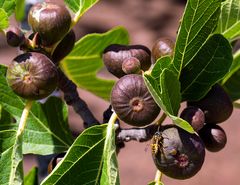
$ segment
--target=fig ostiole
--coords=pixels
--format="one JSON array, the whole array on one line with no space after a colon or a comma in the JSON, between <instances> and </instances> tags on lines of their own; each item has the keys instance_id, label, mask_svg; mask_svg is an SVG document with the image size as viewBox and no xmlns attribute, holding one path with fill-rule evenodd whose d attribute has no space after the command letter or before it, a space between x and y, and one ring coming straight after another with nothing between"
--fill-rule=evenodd
<instances>
[{"instance_id":1,"label":"fig ostiole","mask_svg":"<svg viewBox=\"0 0 240 185\"><path fill-rule=\"evenodd\" d=\"M122 77L115 85L112 90L111 97L111 104L114 110L120 119L130 125L135 126L144 126L149 124L153 122L159 114L160 110L159 106L155 102L148 90L145 84L142 76L137 74L130 74Z\"/></svg>"}]
</instances>

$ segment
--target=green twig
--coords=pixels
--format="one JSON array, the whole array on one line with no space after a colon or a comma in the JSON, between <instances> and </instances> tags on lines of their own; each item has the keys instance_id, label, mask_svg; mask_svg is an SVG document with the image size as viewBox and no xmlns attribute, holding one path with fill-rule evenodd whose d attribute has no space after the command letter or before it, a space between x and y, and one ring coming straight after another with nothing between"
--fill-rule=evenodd
<instances>
[{"instance_id":1,"label":"green twig","mask_svg":"<svg viewBox=\"0 0 240 185\"><path fill-rule=\"evenodd\" d=\"M162 185L162 172L159 170L157 170L155 177L155 185Z\"/></svg>"},{"instance_id":2,"label":"green twig","mask_svg":"<svg viewBox=\"0 0 240 185\"><path fill-rule=\"evenodd\" d=\"M18 136L22 135L24 130L26 126L27 121L26 123L26 121L29 113L32 106L32 101L27 101L27 102L23 111L22 114L18 128L17 135Z\"/></svg>"},{"instance_id":3,"label":"green twig","mask_svg":"<svg viewBox=\"0 0 240 185\"><path fill-rule=\"evenodd\" d=\"M166 118L167 116L167 114L165 113L163 113L159 120L156 122L156 125L160 126Z\"/></svg>"}]
</instances>

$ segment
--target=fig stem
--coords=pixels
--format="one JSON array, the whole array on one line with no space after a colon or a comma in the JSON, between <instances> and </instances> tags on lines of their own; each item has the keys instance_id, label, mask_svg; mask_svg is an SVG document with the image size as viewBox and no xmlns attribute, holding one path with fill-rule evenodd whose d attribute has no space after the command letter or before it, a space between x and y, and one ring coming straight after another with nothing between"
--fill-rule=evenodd
<instances>
[{"instance_id":1,"label":"fig stem","mask_svg":"<svg viewBox=\"0 0 240 185\"><path fill-rule=\"evenodd\" d=\"M157 170L155 177L155 185L162 185L162 180L161 182L162 178L162 172L159 170Z\"/></svg>"},{"instance_id":2,"label":"fig stem","mask_svg":"<svg viewBox=\"0 0 240 185\"><path fill-rule=\"evenodd\" d=\"M18 127L17 136L18 137L23 134L24 129L25 129L27 121L26 123L26 121L29 114L30 110L32 106L33 101L29 100L27 101L21 116L20 122Z\"/></svg>"},{"instance_id":3,"label":"fig stem","mask_svg":"<svg viewBox=\"0 0 240 185\"><path fill-rule=\"evenodd\" d=\"M156 125L160 126L166 118L167 117L166 113L163 113L159 120L156 122Z\"/></svg>"}]
</instances>

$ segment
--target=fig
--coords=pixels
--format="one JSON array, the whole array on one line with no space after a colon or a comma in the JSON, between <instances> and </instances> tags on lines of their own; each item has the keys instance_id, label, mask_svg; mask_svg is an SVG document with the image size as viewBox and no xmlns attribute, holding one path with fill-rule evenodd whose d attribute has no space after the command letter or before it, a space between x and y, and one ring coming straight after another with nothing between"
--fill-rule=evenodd
<instances>
[{"instance_id":1,"label":"fig","mask_svg":"<svg viewBox=\"0 0 240 185\"><path fill-rule=\"evenodd\" d=\"M207 124L199 131L199 135L203 141L207 150L211 152L217 152L223 149L225 146L227 142L227 137L225 132L220 126L212 124Z\"/></svg>"},{"instance_id":2,"label":"fig","mask_svg":"<svg viewBox=\"0 0 240 185\"><path fill-rule=\"evenodd\" d=\"M71 30L61 41L58 45L54 51L52 55L52 61L56 64L57 64L66 56L71 52L74 46L75 42L75 34L73 30Z\"/></svg>"},{"instance_id":3,"label":"fig","mask_svg":"<svg viewBox=\"0 0 240 185\"><path fill-rule=\"evenodd\" d=\"M108 71L114 75L119 78L127 74L122 70L122 65L124 60L128 58L133 57L137 58L140 62L142 71L145 71L149 69L151 65L151 51L146 47L142 45L124 45L114 44L109 46L104 50L103 55L103 61Z\"/></svg>"},{"instance_id":4,"label":"fig","mask_svg":"<svg viewBox=\"0 0 240 185\"><path fill-rule=\"evenodd\" d=\"M9 46L16 47L20 46L24 41L25 39L24 33L17 27L15 26L10 26L6 31L6 39Z\"/></svg>"},{"instance_id":5,"label":"fig","mask_svg":"<svg viewBox=\"0 0 240 185\"><path fill-rule=\"evenodd\" d=\"M122 76L112 89L111 96L111 104L114 110L120 119L130 125L135 126L143 126L147 125L151 123L155 120L159 113L160 109L152 97L147 88L141 75L133 74Z\"/></svg>"},{"instance_id":6,"label":"fig","mask_svg":"<svg viewBox=\"0 0 240 185\"><path fill-rule=\"evenodd\" d=\"M193 177L201 168L203 164L205 157L205 148L203 143L199 136L195 134L191 134L187 132L182 129L172 125L162 126L161 130L153 136L152 151L152 156L155 164L158 169L163 173L168 176L172 178L179 179L187 179Z\"/></svg>"},{"instance_id":7,"label":"fig","mask_svg":"<svg viewBox=\"0 0 240 185\"><path fill-rule=\"evenodd\" d=\"M172 56L174 52L174 48L175 44L174 43L171 39L167 38L161 38L157 40L154 44L152 48L152 56L154 64L157 60L157 59L167 55Z\"/></svg>"},{"instance_id":8,"label":"fig","mask_svg":"<svg viewBox=\"0 0 240 185\"><path fill-rule=\"evenodd\" d=\"M62 39L63 36L67 34L70 28L71 24L71 16L65 6L60 5L48 2L44 2L40 3L36 3L30 10L28 16L28 22L32 29L35 33L38 32L42 40L42 45L45 46L51 46L55 43Z\"/></svg>"},{"instance_id":9,"label":"fig","mask_svg":"<svg viewBox=\"0 0 240 185\"><path fill-rule=\"evenodd\" d=\"M65 154L66 153L61 153L59 154L58 154L54 157L52 158L48 165L48 173L50 174L60 161L64 158Z\"/></svg>"},{"instance_id":10,"label":"fig","mask_svg":"<svg viewBox=\"0 0 240 185\"><path fill-rule=\"evenodd\" d=\"M204 125L205 121L205 117L203 111L199 108L192 106L188 106L190 107L186 107L181 113L180 117L185 120L190 124L191 124L191 125L196 132L201 129Z\"/></svg>"},{"instance_id":11,"label":"fig","mask_svg":"<svg viewBox=\"0 0 240 185\"><path fill-rule=\"evenodd\" d=\"M205 122L208 123L220 123L226 121L231 115L233 111L233 105L231 100L227 93L224 90L220 85L216 84L217 85L212 86L211 90L201 99L197 101L195 101L187 102L187 105L190 106L194 106L199 108L204 112L205 116Z\"/></svg>"},{"instance_id":12,"label":"fig","mask_svg":"<svg viewBox=\"0 0 240 185\"><path fill-rule=\"evenodd\" d=\"M122 70L123 70L125 74L140 74L141 70L140 66L141 67L140 61L136 58L134 57L130 57L130 58L125 59L122 64Z\"/></svg>"},{"instance_id":13,"label":"fig","mask_svg":"<svg viewBox=\"0 0 240 185\"><path fill-rule=\"evenodd\" d=\"M7 72L7 80L9 85L16 94L26 99L35 100L41 99L46 97L52 93L55 89L57 85L58 79L58 72L57 68L47 56L41 53L33 52L29 52L20 55L13 59L13 60L9 66Z\"/></svg>"}]
</instances>

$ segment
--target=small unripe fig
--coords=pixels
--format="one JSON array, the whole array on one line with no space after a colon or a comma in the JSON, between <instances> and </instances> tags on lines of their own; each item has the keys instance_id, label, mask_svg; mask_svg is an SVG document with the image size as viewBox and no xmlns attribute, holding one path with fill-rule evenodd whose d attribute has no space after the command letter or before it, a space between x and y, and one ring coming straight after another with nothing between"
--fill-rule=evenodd
<instances>
[{"instance_id":1,"label":"small unripe fig","mask_svg":"<svg viewBox=\"0 0 240 185\"><path fill-rule=\"evenodd\" d=\"M199 108L192 106L188 106L190 107L186 107L182 112L180 116L181 118L185 120L190 124L191 124L191 125L195 131L197 131L201 129L204 125L205 121L205 117L203 111Z\"/></svg>"},{"instance_id":2,"label":"small unripe fig","mask_svg":"<svg viewBox=\"0 0 240 185\"><path fill-rule=\"evenodd\" d=\"M24 41L25 39L24 33L17 27L15 26L10 26L6 31L6 39L9 46L16 47L20 46Z\"/></svg>"},{"instance_id":3,"label":"small unripe fig","mask_svg":"<svg viewBox=\"0 0 240 185\"><path fill-rule=\"evenodd\" d=\"M9 85L13 90L16 94L26 99L36 100L44 98L51 94L55 89L57 85L58 79L58 73L57 68L47 56L43 54L35 52L29 52L20 55L13 59L12 63L9 66L7 72L7 80Z\"/></svg>"},{"instance_id":4,"label":"small unripe fig","mask_svg":"<svg viewBox=\"0 0 240 185\"><path fill-rule=\"evenodd\" d=\"M195 175L201 168L203 164L205 156L205 148L203 143L199 136L195 134L191 134L187 132L180 128L170 125L172 126L165 126L158 132L153 136L152 143L152 154L154 162L156 166L161 172L170 177L177 179L186 179L191 177Z\"/></svg>"},{"instance_id":5,"label":"small unripe fig","mask_svg":"<svg viewBox=\"0 0 240 185\"><path fill-rule=\"evenodd\" d=\"M30 10L28 16L28 20L29 24L34 32L38 32L42 40L42 44L45 46L50 46L52 45L61 39L69 30L71 23L71 16L67 9L64 6L48 2L44 2L42 3L38 3L33 6Z\"/></svg>"},{"instance_id":6,"label":"small unripe fig","mask_svg":"<svg viewBox=\"0 0 240 185\"><path fill-rule=\"evenodd\" d=\"M75 42L75 34L73 30L71 30L61 41L56 48L53 53L52 58L53 62L56 64L57 64L66 56L71 52L74 46Z\"/></svg>"},{"instance_id":7,"label":"small unripe fig","mask_svg":"<svg viewBox=\"0 0 240 185\"><path fill-rule=\"evenodd\" d=\"M64 158L65 154L66 153L61 153L52 158L48 165L48 173L50 174L59 162Z\"/></svg>"},{"instance_id":8,"label":"small unripe fig","mask_svg":"<svg viewBox=\"0 0 240 185\"><path fill-rule=\"evenodd\" d=\"M122 64L122 70L123 70L125 74L140 74L141 70L141 66L140 62L137 58L133 57L132 57L125 59Z\"/></svg>"},{"instance_id":9,"label":"small unripe fig","mask_svg":"<svg viewBox=\"0 0 240 185\"><path fill-rule=\"evenodd\" d=\"M220 126L212 124L206 124L199 132L199 134L205 145L206 149L212 152L217 152L224 148L227 142L227 137L225 132Z\"/></svg>"},{"instance_id":10,"label":"small unripe fig","mask_svg":"<svg viewBox=\"0 0 240 185\"><path fill-rule=\"evenodd\" d=\"M220 123L226 120L231 116L233 109L233 105L231 100L227 93L224 90L220 85L216 84L217 85L212 86L211 90L207 93L207 95L198 101L194 101L190 102L187 103L188 106L194 106L199 108L204 112L205 116L205 122L208 123Z\"/></svg>"},{"instance_id":11,"label":"small unripe fig","mask_svg":"<svg viewBox=\"0 0 240 185\"><path fill-rule=\"evenodd\" d=\"M152 55L154 63L158 60L157 59L167 55L172 56L174 51L174 45L175 45L173 41L171 39L167 38L161 38L155 42L152 48Z\"/></svg>"},{"instance_id":12,"label":"small unripe fig","mask_svg":"<svg viewBox=\"0 0 240 185\"><path fill-rule=\"evenodd\" d=\"M145 71L149 69L151 65L151 51L146 47L142 45L128 45L130 46L124 45L114 44L109 46L104 50L103 57L103 61L108 71L114 75L119 78L127 74L122 70L122 64L124 60L128 58L133 57L137 58L140 62L142 71Z\"/></svg>"},{"instance_id":13,"label":"small unripe fig","mask_svg":"<svg viewBox=\"0 0 240 185\"><path fill-rule=\"evenodd\" d=\"M152 97L147 88L141 75L133 74L122 76L112 89L111 98L111 104L114 110L120 119L130 125L135 126L144 126L149 124L155 120L159 113L160 109Z\"/></svg>"}]
</instances>

